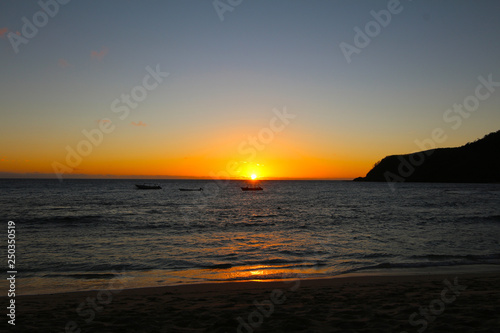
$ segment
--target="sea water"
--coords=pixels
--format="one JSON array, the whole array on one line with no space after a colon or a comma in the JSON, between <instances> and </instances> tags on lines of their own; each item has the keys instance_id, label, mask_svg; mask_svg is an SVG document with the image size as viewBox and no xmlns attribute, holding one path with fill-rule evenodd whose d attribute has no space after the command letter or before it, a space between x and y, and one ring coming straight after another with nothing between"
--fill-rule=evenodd
<instances>
[{"instance_id":1,"label":"sea water","mask_svg":"<svg viewBox=\"0 0 500 333\"><path fill-rule=\"evenodd\" d=\"M239 187L247 185L241 181L191 180L157 180L162 190L139 190L134 187L142 180L5 180L0 180L0 217L5 229L9 220L16 222L16 250L17 290L18 294L31 294L81 290L154 286L189 283L319 277L326 277L369 269L381 269L465 265L500 264L500 184L454 184L400 183L389 186L385 183L365 183L338 181L263 181L258 184L265 190L244 192ZM7 236L4 232L0 253L5 259L7 254ZM179 188L200 188L204 191L182 192Z\"/></svg>"}]
</instances>

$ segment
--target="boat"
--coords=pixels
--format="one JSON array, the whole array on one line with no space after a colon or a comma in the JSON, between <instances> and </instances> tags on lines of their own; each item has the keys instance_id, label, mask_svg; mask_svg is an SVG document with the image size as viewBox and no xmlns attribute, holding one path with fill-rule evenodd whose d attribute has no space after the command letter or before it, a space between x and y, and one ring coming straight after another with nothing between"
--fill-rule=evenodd
<instances>
[{"instance_id":1,"label":"boat","mask_svg":"<svg viewBox=\"0 0 500 333\"><path fill-rule=\"evenodd\" d=\"M203 188L196 189L180 188L178 189L181 191L203 191Z\"/></svg>"},{"instance_id":2,"label":"boat","mask_svg":"<svg viewBox=\"0 0 500 333\"><path fill-rule=\"evenodd\" d=\"M151 184L146 183L142 184L136 184L137 189L162 189L162 187L160 185L156 184Z\"/></svg>"},{"instance_id":3,"label":"boat","mask_svg":"<svg viewBox=\"0 0 500 333\"><path fill-rule=\"evenodd\" d=\"M258 186L251 187L247 186L245 187L241 187L242 191L262 191L263 189L262 187Z\"/></svg>"}]
</instances>

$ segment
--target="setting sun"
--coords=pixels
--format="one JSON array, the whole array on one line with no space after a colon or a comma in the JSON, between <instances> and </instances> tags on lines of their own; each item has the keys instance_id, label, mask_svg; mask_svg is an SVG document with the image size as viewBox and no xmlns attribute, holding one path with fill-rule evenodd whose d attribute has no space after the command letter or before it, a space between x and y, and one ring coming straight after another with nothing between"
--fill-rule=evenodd
<instances>
[{"instance_id":1,"label":"setting sun","mask_svg":"<svg viewBox=\"0 0 500 333\"><path fill-rule=\"evenodd\" d=\"M252 174L251 177L252 180L254 180L258 177L257 176L256 174Z\"/></svg>"}]
</instances>

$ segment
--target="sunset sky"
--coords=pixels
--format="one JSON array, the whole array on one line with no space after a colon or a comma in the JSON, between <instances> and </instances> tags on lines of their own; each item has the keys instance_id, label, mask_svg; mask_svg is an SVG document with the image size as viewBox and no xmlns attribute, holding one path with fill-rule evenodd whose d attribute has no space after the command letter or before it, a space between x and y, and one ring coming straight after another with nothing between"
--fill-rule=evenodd
<instances>
[{"instance_id":1,"label":"sunset sky","mask_svg":"<svg viewBox=\"0 0 500 333\"><path fill-rule=\"evenodd\" d=\"M458 146L500 129L500 5L499 1L424 1L316 1L280 0L160 1L91 1L45 0L47 15L36 1L3 0L0 6L0 83L1 99L0 176L55 176L57 172L67 179L82 173L91 177L114 176L151 176L209 178L215 175L245 179L255 172L260 178L347 179L365 175L383 156L423 150L415 141L431 140L433 130L440 127L446 135L436 147ZM474 111L448 112L454 105L479 101ZM346 44L357 51L344 56ZM488 80L499 83L484 86ZM92 133L92 141L83 134Z\"/></svg>"}]
</instances>

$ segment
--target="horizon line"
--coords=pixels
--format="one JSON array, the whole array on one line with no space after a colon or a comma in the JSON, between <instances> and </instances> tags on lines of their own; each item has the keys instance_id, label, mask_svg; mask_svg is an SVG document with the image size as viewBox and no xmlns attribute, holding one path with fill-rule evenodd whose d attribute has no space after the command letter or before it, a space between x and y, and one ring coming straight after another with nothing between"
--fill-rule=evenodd
<instances>
[{"instance_id":1,"label":"horizon line","mask_svg":"<svg viewBox=\"0 0 500 333\"><path fill-rule=\"evenodd\" d=\"M125 179L136 180L140 179L173 180L204 180L225 181L229 180L234 181L249 181L252 179L244 178L226 178L202 177L179 176L157 175L99 175L77 174L62 178L67 180L80 179L108 179L106 180L115 179ZM58 178L54 174L40 173L22 173L0 172L0 179L52 179L57 180ZM353 180L353 177L335 177L330 178L314 177L265 177L257 179L261 181L270 180L327 180L334 181Z\"/></svg>"}]
</instances>

